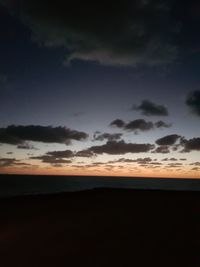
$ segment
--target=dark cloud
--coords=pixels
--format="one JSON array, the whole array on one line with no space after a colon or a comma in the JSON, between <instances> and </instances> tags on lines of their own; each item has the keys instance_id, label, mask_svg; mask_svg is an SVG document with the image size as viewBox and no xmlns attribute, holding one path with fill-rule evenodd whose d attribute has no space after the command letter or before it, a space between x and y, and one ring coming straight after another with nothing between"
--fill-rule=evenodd
<instances>
[{"instance_id":1,"label":"dark cloud","mask_svg":"<svg viewBox=\"0 0 200 267\"><path fill-rule=\"evenodd\" d=\"M48 152L45 154L41 156L34 156L29 158L31 159L40 160L44 163L48 163L55 167L62 167L62 164L67 164L72 163L71 157L72 158L74 157L74 153L70 150L66 150L64 151L52 151ZM66 159L67 157L67 161ZM70 161L69 159L70 157Z\"/></svg>"},{"instance_id":2,"label":"dark cloud","mask_svg":"<svg viewBox=\"0 0 200 267\"><path fill-rule=\"evenodd\" d=\"M169 159L168 158L164 158L164 159L161 160L163 161L168 161Z\"/></svg>"},{"instance_id":3,"label":"dark cloud","mask_svg":"<svg viewBox=\"0 0 200 267\"><path fill-rule=\"evenodd\" d=\"M110 126L114 126L119 128L123 128L125 126L125 122L124 121L120 119L117 119L113 121L110 123Z\"/></svg>"},{"instance_id":4,"label":"dark cloud","mask_svg":"<svg viewBox=\"0 0 200 267\"><path fill-rule=\"evenodd\" d=\"M156 104L148 100L143 100L141 104L137 106L133 106L133 110L141 111L142 114L148 116L166 116L168 115L168 111L166 107L165 106Z\"/></svg>"},{"instance_id":5,"label":"dark cloud","mask_svg":"<svg viewBox=\"0 0 200 267\"><path fill-rule=\"evenodd\" d=\"M179 159L173 158L166 158L161 161L177 161Z\"/></svg>"},{"instance_id":6,"label":"dark cloud","mask_svg":"<svg viewBox=\"0 0 200 267\"><path fill-rule=\"evenodd\" d=\"M74 154L71 150L67 150L63 151L54 151L48 152L45 154L56 158L71 158L75 155Z\"/></svg>"},{"instance_id":7,"label":"dark cloud","mask_svg":"<svg viewBox=\"0 0 200 267\"><path fill-rule=\"evenodd\" d=\"M175 158L171 158L168 160L173 161L177 161L177 159Z\"/></svg>"},{"instance_id":8,"label":"dark cloud","mask_svg":"<svg viewBox=\"0 0 200 267\"><path fill-rule=\"evenodd\" d=\"M40 160L44 163L48 163L52 165L57 164L68 164L72 162L71 160L66 160L62 158L58 158L53 156L47 155L44 155L40 156L30 157L30 159Z\"/></svg>"},{"instance_id":9,"label":"dark cloud","mask_svg":"<svg viewBox=\"0 0 200 267\"><path fill-rule=\"evenodd\" d=\"M86 149L86 150L79 151L75 153L75 156L78 157L84 157L82 158L87 157L85 158L90 157L94 156L94 153L93 152Z\"/></svg>"},{"instance_id":10,"label":"dark cloud","mask_svg":"<svg viewBox=\"0 0 200 267\"><path fill-rule=\"evenodd\" d=\"M151 152L153 153L160 153L165 154L170 153L169 147L166 145L162 145L158 147L153 151Z\"/></svg>"},{"instance_id":11,"label":"dark cloud","mask_svg":"<svg viewBox=\"0 0 200 267\"><path fill-rule=\"evenodd\" d=\"M102 134L98 132L96 132L93 137L93 140L96 141L105 141L103 140L111 141L115 141L120 140L123 134L119 133L109 134L111 133L102 133Z\"/></svg>"},{"instance_id":12,"label":"dark cloud","mask_svg":"<svg viewBox=\"0 0 200 267\"><path fill-rule=\"evenodd\" d=\"M156 0L150 1L139 0L133 1L129 0L107 1L66 1L62 0L52 1L45 0L41 1L29 0L0 0L0 2L11 8L32 31L34 40L47 46L58 46L65 47L68 54L67 62L69 62L74 59L78 59L90 61L96 61L102 64L111 65L134 65L141 64L154 65L171 63L177 57L177 42L175 37L179 34L178 28L179 22L172 10L174 6L173 1Z\"/></svg>"},{"instance_id":13,"label":"dark cloud","mask_svg":"<svg viewBox=\"0 0 200 267\"><path fill-rule=\"evenodd\" d=\"M171 124L168 124L162 121L158 121L154 123L155 122L149 121L147 121L143 119L138 119L131 121L127 123L119 119L116 119L110 123L110 126L113 126L124 129L124 130L133 131L136 133L139 131L148 131L157 128L167 128L171 127Z\"/></svg>"},{"instance_id":14,"label":"dark cloud","mask_svg":"<svg viewBox=\"0 0 200 267\"><path fill-rule=\"evenodd\" d=\"M156 139L156 144L161 145L159 146L163 146L167 145L165 146L170 146L174 145L177 141L177 140L181 138L181 136L176 134L171 134L173 135L168 135L157 140Z\"/></svg>"},{"instance_id":15,"label":"dark cloud","mask_svg":"<svg viewBox=\"0 0 200 267\"><path fill-rule=\"evenodd\" d=\"M200 168L196 167L195 167L190 170L195 171L199 171L200 169Z\"/></svg>"},{"instance_id":16,"label":"dark cloud","mask_svg":"<svg viewBox=\"0 0 200 267\"><path fill-rule=\"evenodd\" d=\"M150 130L154 128L154 124L152 122L148 122L142 119L136 119L138 120L134 120L126 124L124 128L127 130L134 131L146 131Z\"/></svg>"},{"instance_id":17,"label":"dark cloud","mask_svg":"<svg viewBox=\"0 0 200 267\"><path fill-rule=\"evenodd\" d=\"M12 166L17 163L19 163L17 162L19 161L14 158L0 158L0 167L8 167Z\"/></svg>"},{"instance_id":18,"label":"dark cloud","mask_svg":"<svg viewBox=\"0 0 200 267\"><path fill-rule=\"evenodd\" d=\"M98 146L94 146L90 147L87 151L92 152L95 154L102 154L104 153L113 155L117 155L129 153L137 153L148 152L154 148L154 145L148 144L142 144L126 143L123 141L108 141L106 144Z\"/></svg>"},{"instance_id":19,"label":"dark cloud","mask_svg":"<svg viewBox=\"0 0 200 267\"><path fill-rule=\"evenodd\" d=\"M200 91L196 91L198 90L192 92L191 91L187 97L186 102L186 103L188 107L189 107L193 114L198 115L196 116L200 116Z\"/></svg>"},{"instance_id":20,"label":"dark cloud","mask_svg":"<svg viewBox=\"0 0 200 267\"><path fill-rule=\"evenodd\" d=\"M194 162L189 165L199 166L200 168L200 162Z\"/></svg>"},{"instance_id":21,"label":"dark cloud","mask_svg":"<svg viewBox=\"0 0 200 267\"><path fill-rule=\"evenodd\" d=\"M20 162L20 160L18 160L15 158L0 158L0 167L5 167L20 166L32 166L32 165L28 163Z\"/></svg>"},{"instance_id":22,"label":"dark cloud","mask_svg":"<svg viewBox=\"0 0 200 267\"><path fill-rule=\"evenodd\" d=\"M88 136L86 133L77 131L64 127L41 126L36 125L20 126L19 126L12 125L5 128L0 128L0 143L4 143L16 145L23 145L27 141L32 141L48 143L59 143L68 144L73 140L79 140L77 141L85 140Z\"/></svg>"},{"instance_id":23,"label":"dark cloud","mask_svg":"<svg viewBox=\"0 0 200 267\"><path fill-rule=\"evenodd\" d=\"M168 128L172 126L172 124L166 123L164 121L160 120L161 121L157 121L155 124L155 127L158 128Z\"/></svg>"},{"instance_id":24,"label":"dark cloud","mask_svg":"<svg viewBox=\"0 0 200 267\"><path fill-rule=\"evenodd\" d=\"M182 143L182 144L184 148L182 152L198 151L200 151L200 139L199 137L197 138L193 138L188 140L184 140Z\"/></svg>"},{"instance_id":25,"label":"dark cloud","mask_svg":"<svg viewBox=\"0 0 200 267\"><path fill-rule=\"evenodd\" d=\"M169 168L175 168L179 167L183 165L182 163L168 163L166 167Z\"/></svg>"},{"instance_id":26,"label":"dark cloud","mask_svg":"<svg viewBox=\"0 0 200 267\"><path fill-rule=\"evenodd\" d=\"M24 142L26 143L20 144L16 147L19 149L32 150L38 150L36 148L28 143Z\"/></svg>"},{"instance_id":27,"label":"dark cloud","mask_svg":"<svg viewBox=\"0 0 200 267\"><path fill-rule=\"evenodd\" d=\"M153 160L149 157L146 157L146 158L130 159L125 158L121 158L117 160L107 162L110 164L117 163L147 163L152 161Z\"/></svg>"}]
</instances>

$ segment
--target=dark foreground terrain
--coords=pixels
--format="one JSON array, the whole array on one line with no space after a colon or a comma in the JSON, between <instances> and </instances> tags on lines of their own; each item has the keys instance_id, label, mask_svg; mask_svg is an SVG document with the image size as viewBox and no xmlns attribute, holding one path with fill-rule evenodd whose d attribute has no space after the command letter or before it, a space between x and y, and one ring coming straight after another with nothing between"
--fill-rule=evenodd
<instances>
[{"instance_id":1,"label":"dark foreground terrain","mask_svg":"<svg viewBox=\"0 0 200 267\"><path fill-rule=\"evenodd\" d=\"M18 197L0 200L0 267L20 267L53 266L57 267L64 266L83 266L87 267L104 266L114 267L119 266L152 266L167 267L200 266L200 192L183 192L107 189L97 189L89 191L53 195Z\"/></svg>"}]
</instances>

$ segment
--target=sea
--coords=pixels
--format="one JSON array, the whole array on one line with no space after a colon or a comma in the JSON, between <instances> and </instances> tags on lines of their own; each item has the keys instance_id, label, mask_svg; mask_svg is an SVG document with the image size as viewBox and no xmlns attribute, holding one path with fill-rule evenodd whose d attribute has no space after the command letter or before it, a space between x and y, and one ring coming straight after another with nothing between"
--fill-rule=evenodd
<instances>
[{"instance_id":1,"label":"sea","mask_svg":"<svg viewBox=\"0 0 200 267\"><path fill-rule=\"evenodd\" d=\"M8 197L25 195L48 194L58 193L65 192L72 192L92 189L99 188L112 188L135 189L158 190L168 190L191 191L200 191L200 179L160 178L123 177L119 177L81 176L59 176L51 175L53 176L31 175L8 175L0 174L0 197Z\"/></svg>"}]
</instances>

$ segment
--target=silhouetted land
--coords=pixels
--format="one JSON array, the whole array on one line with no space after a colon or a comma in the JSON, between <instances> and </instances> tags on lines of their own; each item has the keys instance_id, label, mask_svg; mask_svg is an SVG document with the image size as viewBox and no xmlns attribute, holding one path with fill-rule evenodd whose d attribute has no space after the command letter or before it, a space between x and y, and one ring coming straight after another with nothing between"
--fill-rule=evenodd
<instances>
[{"instance_id":1,"label":"silhouetted land","mask_svg":"<svg viewBox=\"0 0 200 267\"><path fill-rule=\"evenodd\" d=\"M70 193L71 192L52 195L15 197L0 200L0 263L1 267L13 266L17 267L56 266L110 266L152 266L167 267L200 266L199 256L200 246L200 192L195 192L115 189L94 189L94 190Z\"/></svg>"}]
</instances>

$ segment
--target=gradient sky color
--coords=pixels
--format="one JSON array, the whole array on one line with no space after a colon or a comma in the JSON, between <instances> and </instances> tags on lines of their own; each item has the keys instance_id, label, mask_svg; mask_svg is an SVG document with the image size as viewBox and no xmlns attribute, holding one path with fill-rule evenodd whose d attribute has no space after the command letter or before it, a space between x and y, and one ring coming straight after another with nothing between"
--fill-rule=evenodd
<instances>
[{"instance_id":1,"label":"gradient sky color","mask_svg":"<svg viewBox=\"0 0 200 267\"><path fill-rule=\"evenodd\" d=\"M0 0L0 163L0 173L13 173L83 175L102 175L160 177L200 178L200 37L199 33L200 17L200 5L198 1L193 0L188 3L179 0L175 1L169 0L104 1L92 3L88 1L69 3L65 1L39 1Z\"/></svg>"}]
</instances>

